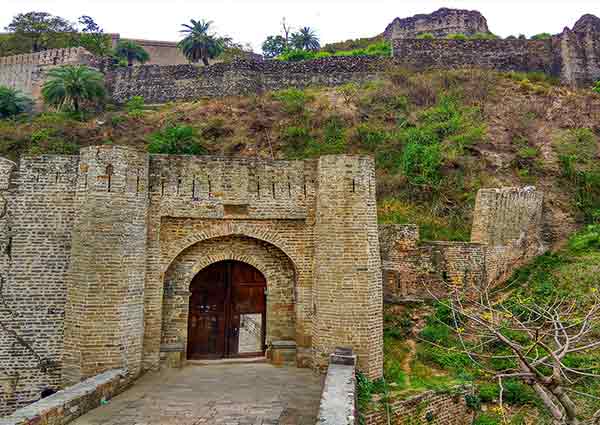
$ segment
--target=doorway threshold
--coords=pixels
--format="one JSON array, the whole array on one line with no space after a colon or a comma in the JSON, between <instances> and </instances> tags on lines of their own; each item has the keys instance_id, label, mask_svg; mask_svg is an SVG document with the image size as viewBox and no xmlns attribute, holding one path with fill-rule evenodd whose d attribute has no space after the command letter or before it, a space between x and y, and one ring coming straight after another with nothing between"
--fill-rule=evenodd
<instances>
[{"instance_id":1,"label":"doorway threshold","mask_svg":"<svg viewBox=\"0 0 600 425\"><path fill-rule=\"evenodd\" d=\"M267 363L268 361L265 356L261 356L257 357L246 357L234 358L218 359L196 360L187 360L187 364L191 365L202 366L218 365L227 364L237 364L260 363Z\"/></svg>"}]
</instances>

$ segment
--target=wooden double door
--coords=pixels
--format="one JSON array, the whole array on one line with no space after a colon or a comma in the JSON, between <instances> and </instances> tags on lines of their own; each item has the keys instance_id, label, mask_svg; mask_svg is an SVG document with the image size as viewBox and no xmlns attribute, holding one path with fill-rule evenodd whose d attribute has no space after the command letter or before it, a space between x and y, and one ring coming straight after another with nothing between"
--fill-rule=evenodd
<instances>
[{"instance_id":1,"label":"wooden double door","mask_svg":"<svg viewBox=\"0 0 600 425\"><path fill-rule=\"evenodd\" d=\"M197 274L190 285L191 292L189 312L187 358L192 359L213 359L263 355L265 351L266 305L266 281L263 275L255 268L245 263L236 261L222 261L209 266Z\"/></svg>"}]
</instances>

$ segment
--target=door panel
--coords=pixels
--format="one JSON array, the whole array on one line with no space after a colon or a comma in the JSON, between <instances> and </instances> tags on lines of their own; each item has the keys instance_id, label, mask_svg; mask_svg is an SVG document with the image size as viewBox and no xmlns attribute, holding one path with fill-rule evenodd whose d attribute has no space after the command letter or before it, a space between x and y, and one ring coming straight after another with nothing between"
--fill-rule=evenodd
<instances>
[{"instance_id":1,"label":"door panel","mask_svg":"<svg viewBox=\"0 0 600 425\"><path fill-rule=\"evenodd\" d=\"M264 353L265 345L266 299L266 281L263 275L253 267L241 262L223 261L212 265L204 269L195 277L190 286L191 291L188 338L188 358L193 359L233 357L240 355L259 354ZM260 329L252 328L253 335L261 339L257 343L248 344L248 334L244 334L244 347L260 347L255 353L240 352L240 334L242 314L260 318L251 323L259 323Z\"/></svg>"}]
</instances>

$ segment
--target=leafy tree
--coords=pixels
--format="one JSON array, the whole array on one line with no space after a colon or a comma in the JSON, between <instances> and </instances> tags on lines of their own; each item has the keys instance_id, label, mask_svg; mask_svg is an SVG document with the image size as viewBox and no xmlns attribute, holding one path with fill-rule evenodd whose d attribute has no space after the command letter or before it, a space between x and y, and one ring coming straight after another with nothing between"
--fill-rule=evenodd
<instances>
[{"instance_id":1,"label":"leafy tree","mask_svg":"<svg viewBox=\"0 0 600 425\"><path fill-rule=\"evenodd\" d=\"M6 28L6 30L16 35L21 39L27 41L29 46L30 52L38 52L52 47L52 43L57 39L62 38L70 39L74 37L76 30L72 23L61 17L52 15L45 12L34 12L36 11L16 15L11 22Z\"/></svg>"},{"instance_id":2,"label":"leafy tree","mask_svg":"<svg viewBox=\"0 0 600 425\"><path fill-rule=\"evenodd\" d=\"M191 63L198 63L201 59L204 65L209 65L209 60L219 56L225 49L227 45L231 43L231 39L223 37L219 37L215 34L209 32L213 22L202 20L198 21L191 19L191 25L185 24L181 25L185 28L180 32L185 34L185 38L179 42L179 47Z\"/></svg>"},{"instance_id":3,"label":"leafy tree","mask_svg":"<svg viewBox=\"0 0 600 425\"><path fill-rule=\"evenodd\" d=\"M48 104L56 107L61 110L71 110L75 112L80 112L85 103L101 102L105 96L104 76L101 73L86 66L80 65L75 66L67 65L53 69L48 72L47 79L42 88L42 94L44 101Z\"/></svg>"},{"instance_id":4,"label":"leafy tree","mask_svg":"<svg viewBox=\"0 0 600 425\"><path fill-rule=\"evenodd\" d=\"M94 54L101 56L108 55L112 47L110 37L106 35L101 27L96 23L92 17L84 15L79 18L78 22L82 26L80 35L79 36L78 44Z\"/></svg>"},{"instance_id":5,"label":"leafy tree","mask_svg":"<svg viewBox=\"0 0 600 425\"><path fill-rule=\"evenodd\" d=\"M297 49L306 50L310 50L317 51L320 47L320 42L318 37L315 31L309 27L303 27L296 33L292 34L291 40L291 44Z\"/></svg>"},{"instance_id":6,"label":"leafy tree","mask_svg":"<svg viewBox=\"0 0 600 425\"><path fill-rule=\"evenodd\" d=\"M542 40L549 39L553 36L549 33L539 33L541 34L537 34L531 37L532 40Z\"/></svg>"},{"instance_id":7,"label":"leafy tree","mask_svg":"<svg viewBox=\"0 0 600 425\"><path fill-rule=\"evenodd\" d=\"M132 41L125 40L119 42L116 49L116 55L121 58L127 60L128 66L133 66L134 62L138 62L142 64L150 60L150 56L146 50L138 44Z\"/></svg>"},{"instance_id":8,"label":"leafy tree","mask_svg":"<svg viewBox=\"0 0 600 425\"><path fill-rule=\"evenodd\" d=\"M30 98L24 95L20 91L4 86L0 86L0 118L7 118L31 110L33 102Z\"/></svg>"},{"instance_id":9,"label":"leafy tree","mask_svg":"<svg viewBox=\"0 0 600 425\"><path fill-rule=\"evenodd\" d=\"M287 45L284 37L280 35L276 35L274 36L268 36L266 40L262 43L262 49L264 56L268 58L272 58L281 55L286 49Z\"/></svg>"}]
</instances>

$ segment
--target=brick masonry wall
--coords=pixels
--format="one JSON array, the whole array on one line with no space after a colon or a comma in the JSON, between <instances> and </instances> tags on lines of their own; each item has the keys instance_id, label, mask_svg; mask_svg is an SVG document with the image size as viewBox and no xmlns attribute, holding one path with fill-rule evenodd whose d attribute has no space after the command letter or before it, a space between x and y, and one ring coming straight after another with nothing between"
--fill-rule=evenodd
<instances>
[{"instance_id":1,"label":"brick masonry wall","mask_svg":"<svg viewBox=\"0 0 600 425\"><path fill-rule=\"evenodd\" d=\"M207 247L220 238L232 237L231 243L241 240L251 240L259 247L266 243L288 259L295 267L295 337L303 364L311 364L313 259L314 241L313 231L316 196L316 161L277 161L207 157L152 155L150 159L150 202L145 312L144 368L158 367L161 347L161 327L163 310L164 278L172 262L178 262L180 256L197 244Z\"/></svg>"},{"instance_id":2,"label":"brick masonry wall","mask_svg":"<svg viewBox=\"0 0 600 425\"><path fill-rule=\"evenodd\" d=\"M78 209L78 216L72 232L72 256L67 287L64 348L63 379L64 385L72 384L110 369L120 368L125 369L130 377L136 377L141 370L142 348L144 324L143 301L145 277L148 200L148 154L121 147L102 146L82 149L78 171L76 204Z\"/></svg>"},{"instance_id":3,"label":"brick masonry wall","mask_svg":"<svg viewBox=\"0 0 600 425\"><path fill-rule=\"evenodd\" d=\"M465 397L467 391L458 391L454 394L442 392L429 391L405 400L390 401L390 409L392 413L391 424L396 425L461 425L470 424L473 419L473 412L467 407ZM388 424L387 415L383 412L370 413L364 414L364 425L384 425Z\"/></svg>"},{"instance_id":4,"label":"brick masonry wall","mask_svg":"<svg viewBox=\"0 0 600 425\"><path fill-rule=\"evenodd\" d=\"M0 415L9 413L15 409L38 400L44 388L57 388L60 384L61 376L60 372L63 349L63 323L66 293L66 283L71 251L71 234L76 213L74 201L77 176L78 156L42 156L21 158L18 169L13 174L7 191L7 172L2 173L3 196L7 207L2 220L2 286L0 308L0 383ZM10 163L2 159L3 170L10 168Z\"/></svg>"},{"instance_id":5,"label":"brick masonry wall","mask_svg":"<svg viewBox=\"0 0 600 425\"><path fill-rule=\"evenodd\" d=\"M183 354L187 352L188 321L189 305L190 283L195 275L209 265L219 261L230 260L241 261L254 267L263 273L267 282L267 306L266 341L267 345L276 340L296 340L295 287L295 267L287 256L275 246L259 240L241 236L230 236L219 238L214 238L195 244L181 253L170 265L165 277L165 285L163 303L163 318L161 344L168 346L181 346ZM180 231L182 224L179 220L169 221L169 223L163 223L162 230L163 234ZM167 235L164 240L170 239Z\"/></svg>"},{"instance_id":6,"label":"brick masonry wall","mask_svg":"<svg viewBox=\"0 0 600 425\"><path fill-rule=\"evenodd\" d=\"M381 377L383 367L382 288L375 189L375 169L373 159L364 157L326 156L319 159L317 210L317 217L315 229L315 264L313 294L314 311L313 334L313 346L318 367L326 368L329 354L337 347L351 347L358 356L359 369L372 378Z\"/></svg>"}]
</instances>

